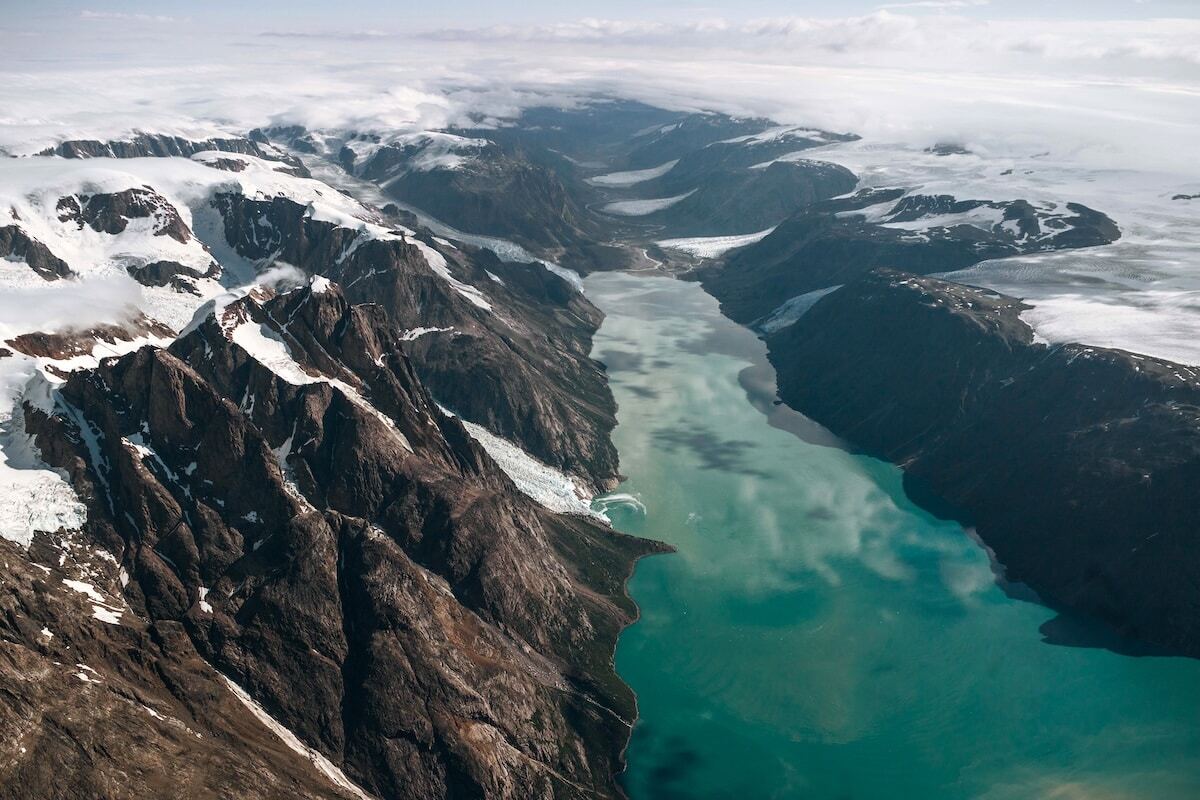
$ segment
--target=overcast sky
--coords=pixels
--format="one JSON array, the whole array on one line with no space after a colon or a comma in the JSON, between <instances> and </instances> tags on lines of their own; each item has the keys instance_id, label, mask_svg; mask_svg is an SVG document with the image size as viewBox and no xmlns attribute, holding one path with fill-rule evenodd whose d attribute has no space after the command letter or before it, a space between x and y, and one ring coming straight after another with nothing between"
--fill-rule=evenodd
<instances>
[{"instance_id":1,"label":"overcast sky","mask_svg":"<svg viewBox=\"0 0 1200 800\"><path fill-rule=\"evenodd\" d=\"M275 122L384 132L512 116L531 103L565 103L590 92L618 95L677 108L720 110L919 144L952 139L994 152L1043 153L1099 164L1166 166L1200 164L1200 0L895 0L742 0L738 3L552 0L427 2L252 0L111 0L0 0L0 146L16 153L61 135L113 136L137 127L186 132L212 125L232 133Z\"/></svg>"},{"instance_id":2,"label":"overcast sky","mask_svg":"<svg viewBox=\"0 0 1200 800\"><path fill-rule=\"evenodd\" d=\"M672 21L676 22L718 18L737 21L766 17L802 16L837 17L868 14L883 9L926 14L954 14L983 19L1045 18L1050 19L1141 19L1200 16L1200 4L1194 0L927 0L743 0L719 3L713 0L673 0L664 3L641 0L528 0L517 3L471 0L435 3L409 0L359 0L352 2L297 0L107 0L0 0L4 15L3 26L38 28L85 16L138 17L188 19L193 26L232 29L274 29L304 31L369 29L393 32L401 30L563 22L587 18Z\"/></svg>"}]
</instances>

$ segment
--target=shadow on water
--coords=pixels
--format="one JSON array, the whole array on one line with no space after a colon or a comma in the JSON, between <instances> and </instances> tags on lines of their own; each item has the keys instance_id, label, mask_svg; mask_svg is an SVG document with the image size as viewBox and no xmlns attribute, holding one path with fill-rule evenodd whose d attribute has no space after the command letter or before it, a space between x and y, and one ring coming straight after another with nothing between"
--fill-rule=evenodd
<instances>
[{"instance_id":1,"label":"shadow on water","mask_svg":"<svg viewBox=\"0 0 1200 800\"><path fill-rule=\"evenodd\" d=\"M629 385L625 388L633 394L634 394L643 399L657 399L661 394L656 390L649 387L633 385Z\"/></svg>"},{"instance_id":2,"label":"shadow on water","mask_svg":"<svg viewBox=\"0 0 1200 800\"><path fill-rule=\"evenodd\" d=\"M719 317L710 297L656 280L609 276L591 279L608 317L595 348L614 370L613 390L622 406L615 437L630 479L622 494L602 498L617 529L658 534L678 547L677 556L641 562L630 585L643 616L622 634L614 664L638 695L640 717L630 743L622 786L634 800L733 798L740 800L935 798L939 800L1023 800L1067 797L1190 800L1200 796L1200 736L1194 720L1200 684L1187 659L1122 659L1112 654L1144 654L1101 625L1053 610L1020 584L1010 583L972 542L971 520L889 464L857 451L776 399L775 374L754 334Z\"/></svg>"},{"instance_id":3,"label":"shadow on water","mask_svg":"<svg viewBox=\"0 0 1200 800\"><path fill-rule=\"evenodd\" d=\"M1062 607L1043 598L1028 585L1010 579L1005 568L988 545L974 532L974 522L969 513L955 506L936 493L925 481L906 472L903 475L903 497L912 503L912 509L927 513L937 519L959 523L987 554L996 584L1009 598L1038 605L1055 612L1056 616L1042 624L1038 629L1044 643L1064 647L1107 650L1117 655L1139 657L1155 656L1160 657L1178 655L1166 649L1155 646L1122 634L1109 623L1097 617Z\"/></svg>"},{"instance_id":4,"label":"shadow on water","mask_svg":"<svg viewBox=\"0 0 1200 800\"><path fill-rule=\"evenodd\" d=\"M934 491L924 480L902 472L902 492L893 493L894 502L909 512L959 524L987 553L996 584L1010 599L1035 604L1055 612L1056 616L1042 624L1038 629L1044 643L1064 647L1106 650L1118 655L1137 657L1163 657L1177 654L1124 635L1104 620L1059 606L1042 598L1027 585L1009 579L1003 566L989 547L973 530L974 521L969 513L951 503ZM753 352L747 347L726 346L725 351L734 351L754 362L739 373L738 380L752 406L766 416L771 426L790 434L809 444L833 448L872 459L879 467L880 486L884 484L883 475L894 467L875 454L857 447L833 434L818 423L783 403L778 397L775 371L761 350ZM729 469L720 456L731 457L734 453L715 453L712 461L714 469ZM833 516L833 510L814 508L808 512L811 517ZM703 341L710 342L719 337L709 336Z\"/></svg>"},{"instance_id":5,"label":"shadow on water","mask_svg":"<svg viewBox=\"0 0 1200 800\"><path fill-rule=\"evenodd\" d=\"M765 355L759 353L752 359L754 363L739 372L738 380L750 404L767 418L768 424L775 428L791 434L809 444L845 450L850 450L848 444L814 421L778 400L775 372L772 366L766 362Z\"/></svg>"},{"instance_id":6,"label":"shadow on water","mask_svg":"<svg viewBox=\"0 0 1200 800\"><path fill-rule=\"evenodd\" d=\"M687 739L679 735L661 736L655 727L639 722L636 734L640 747L653 758L653 766L638 782L640 786L632 786L628 770L619 777L622 788L629 794L664 800L689 800L695 797L693 780L697 771L701 768L703 760L698 750L690 746Z\"/></svg>"},{"instance_id":7,"label":"shadow on water","mask_svg":"<svg viewBox=\"0 0 1200 800\"><path fill-rule=\"evenodd\" d=\"M730 472L762 478L770 478L769 473L747 465L746 458L754 456L755 444L749 441L730 439L723 439L709 430L677 426L660 428L652 432L653 440L670 451L686 447L699 459L704 469Z\"/></svg>"},{"instance_id":8,"label":"shadow on water","mask_svg":"<svg viewBox=\"0 0 1200 800\"><path fill-rule=\"evenodd\" d=\"M593 356L594 360L601 362L609 372L621 371L642 374L647 373L643 366L644 358L641 354L632 351L614 350L608 350L602 353Z\"/></svg>"},{"instance_id":9,"label":"shadow on water","mask_svg":"<svg viewBox=\"0 0 1200 800\"><path fill-rule=\"evenodd\" d=\"M1104 621L1073 612L1057 609L1048 604L1046 605L1057 612L1056 616L1042 624L1039 629L1045 643L1064 647L1107 650L1121 656L1136 657L1185 657L1134 639L1125 637Z\"/></svg>"}]
</instances>

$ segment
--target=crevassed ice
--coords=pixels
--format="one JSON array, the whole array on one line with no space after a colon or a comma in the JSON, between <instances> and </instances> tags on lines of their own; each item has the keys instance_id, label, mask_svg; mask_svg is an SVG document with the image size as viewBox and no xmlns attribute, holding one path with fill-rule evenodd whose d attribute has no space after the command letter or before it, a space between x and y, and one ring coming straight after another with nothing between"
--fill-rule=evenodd
<instances>
[{"instance_id":1,"label":"crevassed ice","mask_svg":"<svg viewBox=\"0 0 1200 800\"><path fill-rule=\"evenodd\" d=\"M570 477L535 458L513 443L492 433L482 426L460 418L469 435L476 440L522 492L550 510L560 513L569 513L593 517L607 522L606 518L591 509L591 494ZM456 416L453 412L443 408L444 413Z\"/></svg>"},{"instance_id":2,"label":"crevassed ice","mask_svg":"<svg viewBox=\"0 0 1200 800\"><path fill-rule=\"evenodd\" d=\"M27 397L31 383L45 383L33 359L15 354L0 360L0 536L24 546L29 546L35 532L80 528L86 520L86 508L79 500L63 473L50 468L42 462L31 436L25 431L23 401Z\"/></svg>"}]
</instances>

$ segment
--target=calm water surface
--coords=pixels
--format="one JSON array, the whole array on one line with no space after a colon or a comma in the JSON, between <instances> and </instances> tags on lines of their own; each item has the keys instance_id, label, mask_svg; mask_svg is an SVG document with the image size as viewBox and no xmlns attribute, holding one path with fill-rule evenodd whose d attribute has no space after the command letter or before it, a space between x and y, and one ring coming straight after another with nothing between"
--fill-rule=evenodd
<instances>
[{"instance_id":1,"label":"calm water surface","mask_svg":"<svg viewBox=\"0 0 1200 800\"><path fill-rule=\"evenodd\" d=\"M828 432L768 402L773 388L762 345L752 334L719 316L716 303L693 284L657 277L609 274L587 278L587 293L607 314L593 353L608 364L620 410L615 437L627 482L603 504L619 529L671 542L679 553L642 560L630 587L643 615L620 639L616 667L639 695L641 717L631 742L626 786L632 798L806 798L844 800L951 798L1089 800L1200 798L1200 662L1174 658L1133 658L1102 650L1048 644L1038 631L1055 613L1035 604L1012 599L997 587L986 553L958 526L923 513L905 498L896 468L840 449Z\"/></svg>"}]
</instances>

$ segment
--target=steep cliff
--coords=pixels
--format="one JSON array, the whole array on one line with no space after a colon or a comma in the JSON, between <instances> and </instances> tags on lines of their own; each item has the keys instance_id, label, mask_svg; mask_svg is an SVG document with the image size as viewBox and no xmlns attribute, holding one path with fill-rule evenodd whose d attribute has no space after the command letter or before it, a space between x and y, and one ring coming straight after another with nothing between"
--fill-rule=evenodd
<instances>
[{"instance_id":1,"label":"steep cliff","mask_svg":"<svg viewBox=\"0 0 1200 800\"><path fill-rule=\"evenodd\" d=\"M237 784L238 796L280 796L308 781L323 796L338 796L337 781L374 797L560 797L610 795L635 705L610 664L616 635L634 612L622 589L633 559L656 546L618 534L591 519L551 514L521 493L455 419L438 410L406 358L400 332L378 305L350 305L336 285L321 280L276 297L260 291L213 310L167 350L148 347L71 374L52 409L27 408L27 422L46 461L66 471L89 512L80 541L97 544L117 562L87 574L87 592L96 594L96 645L114 647L95 664L98 694L121 693L111 675L145 684L146 699L202 736L230 737L229 697L260 707L341 778L291 773L277 757ZM81 718L29 736L67 769L83 770L88 758L134 765L144 782L106 788L105 796L136 796L138 787L165 782L174 765L158 735L127 731L98 708L88 712L105 722L103 749L128 751L118 759L72 746ZM9 616L26 651L37 645L59 602L35 584ZM194 769L197 783L220 785L214 774L268 758L251 747L246 753L217 747ZM155 648L117 647L129 628L159 644ZM46 797L46 783L30 776L16 796ZM83 579L50 573L41 582L68 586ZM225 698L210 707L191 698L206 693ZM158 657L175 672L145 668Z\"/></svg>"},{"instance_id":2,"label":"steep cliff","mask_svg":"<svg viewBox=\"0 0 1200 800\"><path fill-rule=\"evenodd\" d=\"M1131 637L1200 657L1200 632L1194 590L1200 571L1195 545L1200 517L1200 373L1194 368L1121 351L1074 344L1050 346L1035 341L1032 330L1020 319L1021 301L994 292L892 271L873 271L823 298L794 324L768 338L782 400L868 451L902 465L917 496L947 501L995 552L1010 579L1027 583L1051 604L1096 615Z\"/></svg>"}]
</instances>

